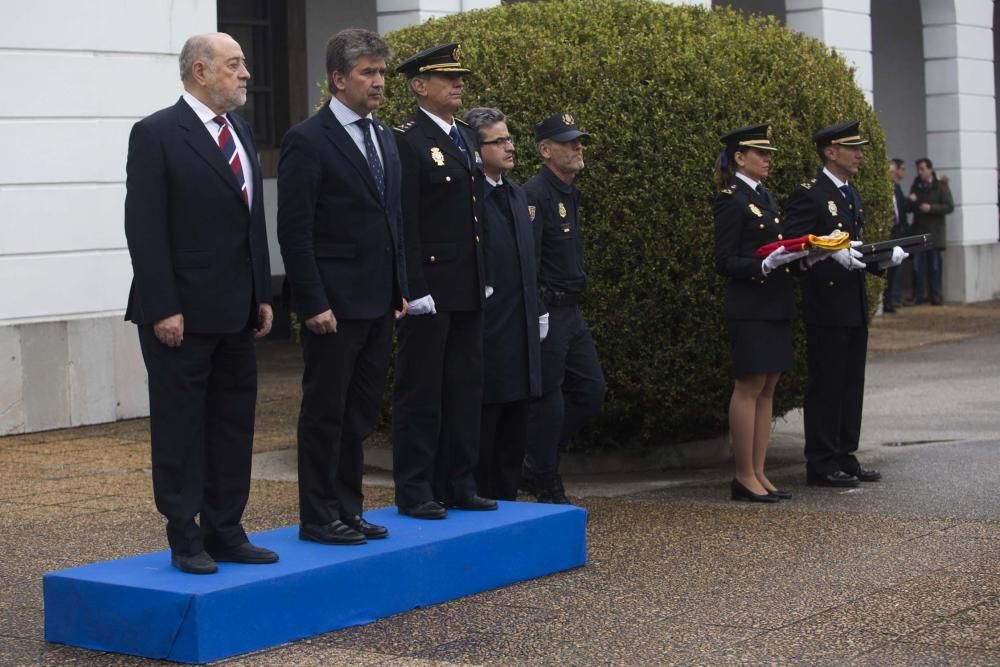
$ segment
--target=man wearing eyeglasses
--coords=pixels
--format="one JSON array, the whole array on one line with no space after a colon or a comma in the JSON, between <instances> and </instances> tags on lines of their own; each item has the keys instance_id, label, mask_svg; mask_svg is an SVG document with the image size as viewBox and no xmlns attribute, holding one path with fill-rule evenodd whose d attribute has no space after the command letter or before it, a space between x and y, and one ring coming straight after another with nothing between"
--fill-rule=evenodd
<instances>
[{"instance_id":1,"label":"man wearing eyeglasses","mask_svg":"<svg viewBox=\"0 0 1000 667\"><path fill-rule=\"evenodd\" d=\"M464 119L478 134L485 179L485 230L490 241L485 250L494 290L485 307L484 340L484 388L477 481L479 493L488 498L515 501L527 435L529 400L541 394L540 341L547 331L548 318L538 296L533 232L525 191L507 176L514 165L514 145L502 112L492 108L475 108L465 114Z\"/></svg>"},{"instance_id":2,"label":"man wearing eyeglasses","mask_svg":"<svg viewBox=\"0 0 1000 667\"><path fill-rule=\"evenodd\" d=\"M528 441L523 486L536 495L538 502L568 503L558 469L560 447L573 439L584 423L600 411L605 393L605 382L591 334L578 306L587 284L583 264L583 241L579 208L579 192L573 182L584 166L584 142L590 135L580 131L572 114L561 112L538 123L534 127L536 146L544 164L540 171L524 185L535 234L539 292L549 314L549 332L542 345L542 397L532 404L529 422L532 426Z\"/></svg>"}]
</instances>

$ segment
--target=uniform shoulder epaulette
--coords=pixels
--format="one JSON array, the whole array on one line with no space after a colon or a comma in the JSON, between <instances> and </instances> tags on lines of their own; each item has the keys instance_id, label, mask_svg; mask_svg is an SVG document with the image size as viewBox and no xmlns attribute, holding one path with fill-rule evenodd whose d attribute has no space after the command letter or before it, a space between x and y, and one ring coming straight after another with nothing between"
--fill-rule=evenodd
<instances>
[{"instance_id":1,"label":"uniform shoulder epaulette","mask_svg":"<svg viewBox=\"0 0 1000 667\"><path fill-rule=\"evenodd\" d=\"M811 187L817 182L817 178L812 178L800 184L800 187L807 190L812 188Z\"/></svg>"},{"instance_id":2,"label":"uniform shoulder epaulette","mask_svg":"<svg viewBox=\"0 0 1000 667\"><path fill-rule=\"evenodd\" d=\"M456 117L454 117L455 122L459 124L463 125L467 127L471 127L471 126L460 118Z\"/></svg>"},{"instance_id":3,"label":"uniform shoulder epaulette","mask_svg":"<svg viewBox=\"0 0 1000 667\"><path fill-rule=\"evenodd\" d=\"M728 187L719 191L720 194L731 195L733 194L733 191L732 187Z\"/></svg>"},{"instance_id":4,"label":"uniform shoulder epaulette","mask_svg":"<svg viewBox=\"0 0 1000 667\"><path fill-rule=\"evenodd\" d=\"M401 134L406 133L416 125L416 121L411 119L393 128L395 131Z\"/></svg>"}]
</instances>

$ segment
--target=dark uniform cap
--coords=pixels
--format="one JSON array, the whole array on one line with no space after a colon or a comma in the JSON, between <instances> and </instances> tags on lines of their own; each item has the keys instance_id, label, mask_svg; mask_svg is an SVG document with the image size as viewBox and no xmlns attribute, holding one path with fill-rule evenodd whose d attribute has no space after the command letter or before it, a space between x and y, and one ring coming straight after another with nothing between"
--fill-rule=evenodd
<instances>
[{"instance_id":1,"label":"dark uniform cap","mask_svg":"<svg viewBox=\"0 0 1000 667\"><path fill-rule=\"evenodd\" d=\"M868 144L869 140L861 138L859 130L860 121L849 121L824 128L816 132L813 136L813 140L819 149L830 145L853 146L858 146Z\"/></svg>"},{"instance_id":2,"label":"dark uniform cap","mask_svg":"<svg viewBox=\"0 0 1000 667\"><path fill-rule=\"evenodd\" d=\"M578 138L590 138L589 134L579 129L573 116L569 113L560 113L536 123L534 127L534 135L536 143L546 139L550 139L560 142L568 142Z\"/></svg>"},{"instance_id":3,"label":"dark uniform cap","mask_svg":"<svg viewBox=\"0 0 1000 667\"><path fill-rule=\"evenodd\" d=\"M771 144L772 132L769 122L735 129L720 137L720 141L725 144L729 153L734 153L738 150L749 148L770 151L778 150Z\"/></svg>"},{"instance_id":4,"label":"dark uniform cap","mask_svg":"<svg viewBox=\"0 0 1000 667\"><path fill-rule=\"evenodd\" d=\"M460 44L455 43L449 43L428 48L407 59L396 68L396 72L404 74L408 79L421 74L446 73L471 73L469 69L463 67L460 62L462 55Z\"/></svg>"}]
</instances>

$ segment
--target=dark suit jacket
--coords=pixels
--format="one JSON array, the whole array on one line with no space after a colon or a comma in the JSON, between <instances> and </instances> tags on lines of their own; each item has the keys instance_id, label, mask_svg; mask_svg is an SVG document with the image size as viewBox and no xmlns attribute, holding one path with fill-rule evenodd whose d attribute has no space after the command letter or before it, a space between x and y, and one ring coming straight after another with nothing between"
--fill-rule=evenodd
<instances>
[{"instance_id":1,"label":"dark suit jacket","mask_svg":"<svg viewBox=\"0 0 1000 667\"><path fill-rule=\"evenodd\" d=\"M483 305L486 274L482 246L485 241L483 229L483 182L476 133L462 122L456 122L470 153L471 165L449 136L422 111L418 110L412 120L397 129L402 175L402 201L408 282L411 296L415 299L432 294L438 312L479 310Z\"/></svg>"},{"instance_id":2,"label":"dark suit jacket","mask_svg":"<svg viewBox=\"0 0 1000 667\"><path fill-rule=\"evenodd\" d=\"M264 217L261 173L251 129L244 119L232 112L227 115L252 163L253 181L252 210L243 202L239 186L217 144L190 106L182 98L173 106L159 111L133 125L129 141L125 210L125 229L134 272L125 318L139 324L151 324L174 314L183 314L185 333L231 333L244 329L258 304L271 302L271 278Z\"/></svg>"},{"instance_id":3,"label":"dark suit jacket","mask_svg":"<svg viewBox=\"0 0 1000 667\"><path fill-rule=\"evenodd\" d=\"M794 288L791 275L797 263L775 268L766 277L762 273L762 259L757 258L756 251L760 246L785 238L795 238L786 233L787 222L782 221L780 211L770 196L762 196L738 177L717 195L714 203L715 265L717 272L729 278L723 305L723 316L730 319L753 320L790 320L794 313Z\"/></svg>"},{"instance_id":4,"label":"dark suit jacket","mask_svg":"<svg viewBox=\"0 0 1000 667\"><path fill-rule=\"evenodd\" d=\"M848 271L830 257L815 264L805 274L803 285L804 318L807 324L825 326L867 326L869 313L867 295L865 291L865 271ZM843 194L821 170L816 177L801 184L793 191L786 205L787 235L792 238L806 234L825 235L839 229L849 233L852 240L862 240L864 217L861 197L853 185L849 185L858 206L856 220ZM885 272L870 264L867 271L880 275Z\"/></svg>"},{"instance_id":5,"label":"dark suit jacket","mask_svg":"<svg viewBox=\"0 0 1000 667\"><path fill-rule=\"evenodd\" d=\"M899 219L892 224L891 231L892 238L900 238L907 235L910 227L910 223L908 219L908 214L913 208L913 202L911 202L898 183L894 182L894 197Z\"/></svg>"},{"instance_id":6,"label":"dark suit jacket","mask_svg":"<svg viewBox=\"0 0 1000 667\"><path fill-rule=\"evenodd\" d=\"M538 317L546 311L538 292L534 236L526 195L523 189L505 176L503 185L496 188L486 184L486 227L491 241L486 249L488 263L491 267L495 291L486 302L484 318L484 403L503 403L541 396L541 349Z\"/></svg>"},{"instance_id":7,"label":"dark suit jacket","mask_svg":"<svg viewBox=\"0 0 1000 667\"><path fill-rule=\"evenodd\" d=\"M378 118L371 124L379 140L385 177L385 202L380 196L366 158L326 104L315 115L291 128L283 139L278 170L278 237L295 308L303 321L330 308L338 319L369 319L384 316L391 303L398 310L407 294L400 200L400 168L398 151L391 130Z\"/></svg>"}]
</instances>

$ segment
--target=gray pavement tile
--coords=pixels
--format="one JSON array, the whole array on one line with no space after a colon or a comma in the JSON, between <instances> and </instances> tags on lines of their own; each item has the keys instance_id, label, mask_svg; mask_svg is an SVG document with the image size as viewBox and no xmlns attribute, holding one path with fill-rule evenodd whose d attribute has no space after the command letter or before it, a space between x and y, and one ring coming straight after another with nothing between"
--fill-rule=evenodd
<instances>
[{"instance_id":1,"label":"gray pavement tile","mask_svg":"<svg viewBox=\"0 0 1000 667\"><path fill-rule=\"evenodd\" d=\"M42 607L23 604L13 601L3 600L6 604L0 604L0 637L43 640L44 636L43 628L44 624Z\"/></svg>"},{"instance_id":2,"label":"gray pavement tile","mask_svg":"<svg viewBox=\"0 0 1000 667\"><path fill-rule=\"evenodd\" d=\"M965 610L902 637L900 642L919 644L931 644L941 646L955 646L993 651L1000 651L1000 597L993 597L976 606Z\"/></svg>"},{"instance_id":3,"label":"gray pavement tile","mask_svg":"<svg viewBox=\"0 0 1000 667\"><path fill-rule=\"evenodd\" d=\"M702 654L694 664L737 665L843 665L856 656L889 643L891 637L873 632L847 633L835 625L830 626L806 621L767 632L725 649Z\"/></svg>"},{"instance_id":4,"label":"gray pavement tile","mask_svg":"<svg viewBox=\"0 0 1000 667\"><path fill-rule=\"evenodd\" d=\"M106 654L52 644L37 640L0 636L0 665L10 665L19 667L38 666L42 667L67 665L68 664L94 666L105 663L101 662Z\"/></svg>"},{"instance_id":5,"label":"gray pavement tile","mask_svg":"<svg viewBox=\"0 0 1000 667\"><path fill-rule=\"evenodd\" d=\"M995 667L1000 664L1000 651L986 651L956 647L946 647L898 643L894 642L879 647L850 661L851 667L883 667L887 665L919 665L923 667Z\"/></svg>"},{"instance_id":6,"label":"gray pavement tile","mask_svg":"<svg viewBox=\"0 0 1000 667\"><path fill-rule=\"evenodd\" d=\"M979 521L971 522L958 523L948 528L942 530L940 534L954 538L964 538L985 539L1000 540L1000 523Z\"/></svg>"},{"instance_id":7,"label":"gray pavement tile","mask_svg":"<svg viewBox=\"0 0 1000 667\"><path fill-rule=\"evenodd\" d=\"M994 576L1000 576L1000 540L980 539L982 540L969 540L972 553L964 560L949 565L944 568L950 571L968 573L975 573Z\"/></svg>"},{"instance_id":8,"label":"gray pavement tile","mask_svg":"<svg viewBox=\"0 0 1000 667\"><path fill-rule=\"evenodd\" d=\"M607 658L607 654L595 656L586 649L582 650L572 643L554 641L533 636L514 636L503 634L476 633L411 654L405 657L429 662L468 665L495 665L500 666L517 665L526 667L556 665L571 667L583 667L598 664L613 664ZM402 660L385 663L394 667L406 665L421 667L427 662L412 663Z\"/></svg>"},{"instance_id":9,"label":"gray pavement tile","mask_svg":"<svg viewBox=\"0 0 1000 667\"><path fill-rule=\"evenodd\" d=\"M211 664L229 667L312 667L319 665L326 667L362 667L378 664L392 657L384 654L338 648L312 640L302 640L274 648L239 656L216 662Z\"/></svg>"},{"instance_id":10,"label":"gray pavement tile","mask_svg":"<svg viewBox=\"0 0 1000 667\"><path fill-rule=\"evenodd\" d=\"M461 638L469 634L468 625L461 619L448 619L442 624L429 622L412 612L378 620L370 624L348 628L315 637L316 641L347 649L364 650L398 656L432 648Z\"/></svg>"}]
</instances>

